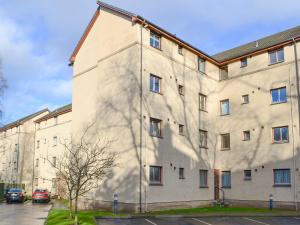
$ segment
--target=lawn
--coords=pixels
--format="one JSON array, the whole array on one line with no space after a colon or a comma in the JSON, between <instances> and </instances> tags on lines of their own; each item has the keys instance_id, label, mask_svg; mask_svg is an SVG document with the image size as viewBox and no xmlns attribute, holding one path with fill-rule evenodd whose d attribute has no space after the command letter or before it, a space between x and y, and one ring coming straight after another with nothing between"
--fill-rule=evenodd
<instances>
[{"instance_id":1,"label":"lawn","mask_svg":"<svg viewBox=\"0 0 300 225\"><path fill-rule=\"evenodd\" d=\"M46 224L47 225L72 225L74 224L74 220L69 220L69 212L68 210L54 209L50 211ZM80 225L95 225L95 216L113 216L115 215L110 212L109 212L89 211L80 211L78 215L78 220Z\"/></svg>"}]
</instances>

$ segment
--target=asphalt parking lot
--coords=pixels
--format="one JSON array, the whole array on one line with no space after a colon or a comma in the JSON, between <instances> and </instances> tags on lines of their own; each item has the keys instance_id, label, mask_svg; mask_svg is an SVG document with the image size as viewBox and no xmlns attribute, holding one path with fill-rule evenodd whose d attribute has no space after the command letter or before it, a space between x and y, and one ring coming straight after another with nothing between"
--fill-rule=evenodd
<instances>
[{"instance_id":1,"label":"asphalt parking lot","mask_svg":"<svg viewBox=\"0 0 300 225\"><path fill-rule=\"evenodd\" d=\"M194 217L192 218L148 218L126 219L98 219L97 222L98 225L300 225L300 217L202 217Z\"/></svg>"}]
</instances>

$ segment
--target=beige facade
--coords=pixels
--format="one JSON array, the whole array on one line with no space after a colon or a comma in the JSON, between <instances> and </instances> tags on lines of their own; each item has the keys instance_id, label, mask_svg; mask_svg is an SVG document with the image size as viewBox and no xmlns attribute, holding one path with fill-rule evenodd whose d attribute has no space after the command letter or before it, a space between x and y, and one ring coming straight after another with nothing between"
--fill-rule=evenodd
<instances>
[{"instance_id":1,"label":"beige facade","mask_svg":"<svg viewBox=\"0 0 300 225\"><path fill-rule=\"evenodd\" d=\"M72 133L79 135L83 127L96 121L97 129L108 138L114 140L112 150L120 154L118 161L120 166L113 171L113 176L104 182L102 186L84 199L85 206L109 206L114 194L118 194L122 206L137 210L141 203L142 211L165 207L190 206L206 204L222 197L224 191L226 200L241 203L265 203L271 193L278 205L291 205L299 201L300 188L299 175L299 127L296 76L293 43L279 45L278 49L284 46L284 61L270 66L268 49L246 55L248 65L242 68L240 58L232 59L227 62L222 63L194 48L147 21L130 13L99 2L100 7L76 49L71 59L74 71L73 84L73 120ZM273 140L273 128L288 126L288 143L275 144ZM271 89L286 87L287 101L281 104L273 104L271 100ZM229 99L229 115L220 116L220 101ZM277 171L276 180L291 180L287 185L278 185L274 183L275 169L289 169L290 177L283 171ZM230 145L227 150L221 149L221 134L230 134ZM150 173L155 170L154 165L160 173L160 183L153 183ZM151 91L152 74L160 84L158 93ZM159 137L151 136L151 123L161 127ZM157 48L151 47L151 32L160 38ZM228 66L228 79L220 80L221 70L224 66ZM200 73L198 63L199 57L205 59L205 71ZM201 146L203 136L207 135L207 146ZM242 95L248 95L249 103L243 104ZM200 176L205 180L207 175L207 185L201 185ZM201 95L205 98L205 109L201 103ZM223 178L222 171L228 171L230 175ZM244 140L244 135L250 136L250 140ZM297 43L298 55L300 54L300 47Z\"/></svg>"},{"instance_id":2,"label":"beige facade","mask_svg":"<svg viewBox=\"0 0 300 225\"><path fill-rule=\"evenodd\" d=\"M34 120L38 119L44 116L50 112L46 109L33 114L28 116L13 123L7 125L1 128L0 135L0 146L1 150L0 165L0 181L7 183L19 183L25 184L25 190L30 194L32 190L33 158L34 150L34 141L35 127Z\"/></svg>"},{"instance_id":3,"label":"beige facade","mask_svg":"<svg viewBox=\"0 0 300 225\"><path fill-rule=\"evenodd\" d=\"M58 188L59 178L57 171L55 167L59 161L63 156L65 149L64 144L69 142L71 138L72 106L68 105L56 110L45 116L41 118L36 121L35 143L34 162L34 180L33 184L35 189L39 188L46 189L51 192L52 197L61 194Z\"/></svg>"}]
</instances>

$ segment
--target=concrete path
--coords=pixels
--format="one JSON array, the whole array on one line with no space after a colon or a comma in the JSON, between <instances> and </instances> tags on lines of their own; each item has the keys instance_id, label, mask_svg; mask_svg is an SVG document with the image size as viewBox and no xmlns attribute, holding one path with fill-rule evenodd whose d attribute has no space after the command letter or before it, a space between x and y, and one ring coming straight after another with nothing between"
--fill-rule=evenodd
<instances>
[{"instance_id":1,"label":"concrete path","mask_svg":"<svg viewBox=\"0 0 300 225\"><path fill-rule=\"evenodd\" d=\"M0 225L43 225L47 219L48 213L51 208L51 204L33 204L29 201L22 204L12 204L0 203Z\"/></svg>"}]
</instances>

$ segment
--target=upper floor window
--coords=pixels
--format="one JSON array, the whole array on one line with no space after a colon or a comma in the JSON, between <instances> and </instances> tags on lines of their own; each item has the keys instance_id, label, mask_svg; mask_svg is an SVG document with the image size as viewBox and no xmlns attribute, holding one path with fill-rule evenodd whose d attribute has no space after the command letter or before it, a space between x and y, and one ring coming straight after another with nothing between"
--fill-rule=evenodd
<instances>
[{"instance_id":1,"label":"upper floor window","mask_svg":"<svg viewBox=\"0 0 300 225\"><path fill-rule=\"evenodd\" d=\"M201 170L199 171L200 175L200 187L208 187L208 170Z\"/></svg>"},{"instance_id":2,"label":"upper floor window","mask_svg":"<svg viewBox=\"0 0 300 225\"><path fill-rule=\"evenodd\" d=\"M221 134L221 149L224 150L229 150L230 148L230 134L228 133L226 134Z\"/></svg>"},{"instance_id":3,"label":"upper floor window","mask_svg":"<svg viewBox=\"0 0 300 225\"><path fill-rule=\"evenodd\" d=\"M225 67L221 67L220 70L220 80L227 80L228 78L228 66L223 66Z\"/></svg>"},{"instance_id":4,"label":"upper floor window","mask_svg":"<svg viewBox=\"0 0 300 225\"><path fill-rule=\"evenodd\" d=\"M56 115L54 118L54 125L57 125L58 123L58 117Z\"/></svg>"},{"instance_id":5,"label":"upper floor window","mask_svg":"<svg viewBox=\"0 0 300 225\"><path fill-rule=\"evenodd\" d=\"M291 183L291 178L290 169L274 169L274 185L290 185Z\"/></svg>"},{"instance_id":6,"label":"upper floor window","mask_svg":"<svg viewBox=\"0 0 300 225\"><path fill-rule=\"evenodd\" d=\"M183 47L180 45L178 45L178 54L183 55Z\"/></svg>"},{"instance_id":7,"label":"upper floor window","mask_svg":"<svg viewBox=\"0 0 300 225\"><path fill-rule=\"evenodd\" d=\"M36 167L39 167L39 159L37 157L36 162Z\"/></svg>"},{"instance_id":8,"label":"upper floor window","mask_svg":"<svg viewBox=\"0 0 300 225\"><path fill-rule=\"evenodd\" d=\"M54 157L52 159L52 166L55 167L56 167L56 163L57 159L58 158Z\"/></svg>"},{"instance_id":9,"label":"upper floor window","mask_svg":"<svg viewBox=\"0 0 300 225\"><path fill-rule=\"evenodd\" d=\"M230 188L231 186L231 172L229 171L222 171L222 188Z\"/></svg>"},{"instance_id":10,"label":"upper floor window","mask_svg":"<svg viewBox=\"0 0 300 225\"><path fill-rule=\"evenodd\" d=\"M205 73L205 61L206 63L205 59L204 59L200 57L198 57L198 71L203 72L201 73Z\"/></svg>"},{"instance_id":11,"label":"upper floor window","mask_svg":"<svg viewBox=\"0 0 300 225\"><path fill-rule=\"evenodd\" d=\"M248 104L249 102L249 95L243 95L242 98L242 104Z\"/></svg>"},{"instance_id":12,"label":"upper floor window","mask_svg":"<svg viewBox=\"0 0 300 225\"><path fill-rule=\"evenodd\" d=\"M252 178L252 171L250 170L244 170L244 180L251 180Z\"/></svg>"},{"instance_id":13,"label":"upper floor window","mask_svg":"<svg viewBox=\"0 0 300 225\"><path fill-rule=\"evenodd\" d=\"M161 36L152 32L150 34L150 46L155 47L153 48L161 49Z\"/></svg>"},{"instance_id":14,"label":"upper floor window","mask_svg":"<svg viewBox=\"0 0 300 225\"><path fill-rule=\"evenodd\" d=\"M184 131L184 125L180 124L179 125L179 135L185 136L184 135L185 132Z\"/></svg>"},{"instance_id":15,"label":"upper floor window","mask_svg":"<svg viewBox=\"0 0 300 225\"><path fill-rule=\"evenodd\" d=\"M271 65L276 63L283 62L284 60L284 49L282 48L280 49L278 49L274 51L269 52L269 64Z\"/></svg>"},{"instance_id":16,"label":"upper floor window","mask_svg":"<svg viewBox=\"0 0 300 225\"><path fill-rule=\"evenodd\" d=\"M37 149L40 148L40 140L37 140Z\"/></svg>"},{"instance_id":17,"label":"upper floor window","mask_svg":"<svg viewBox=\"0 0 300 225\"><path fill-rule=\"evenodd\" d=\"M287 98L286 87L281 87L283 88L272 89L271 91L272 103L282 103L287 102Z\"/></svg>"},{"instance_id":18,"label":"upper floor window","mask_svg":"<svg viewBox=\"0 0 300 225\"><path fill-rule=\"evenodd\" d=\"M179 168L179 179L185 179L184 172L184 168Z\"/></svg>"},{"instance_id":19,"label":"upper floor window","mask_svg":"<svg viewBox=\"0 0 300 225\"><path fill-rule=\"evenodd\" d=\"M206 108L206 98L208 98L204 95L200 93L199 96L199 109L204 111L208 110Z\"/></svg>"},{"instance_id":20,"label":"upper floor window","mask_svg":"<svg viewBox=\"0 0 300 225\"><path fill-rule=\"evenodd\" d=\"M288 126L283 126L285 127L278 127L272 128L273 138L273 142L276 143L287 143L289 141L289 137Z\"/></svg>"},{"instance_id":21,"label":"upper floor window","mask_svg":"<svg viewBox=\"0 0 300 225\"><path fill-rule=\"evenodd\" d=\"M57 140L58 140L56 135L55 137L54 135L53 140L53 146L57 146Z\"/></svg>"},{"instance_id":22,"label":"upper floor window","mask_svg":"<svg viewBox=\"0 0 300 225\"><path fill-rule=\"evenodd\" d=\"M243 140L245 141L249 141L250 139L250 131L249 130L247 131L243 131Z\"/></svg>"},{"instance_id":23,"label":"upper floor window","mask_svg":"<svg viewBox=\"0 0 300 225\"><path fill-rule=\"evenodd\" d=\"M162 182L162 167L158 166L150 166L150 176L149 174L150 180L150 184L161 184Z\"/></svg>"},{"instance_id":24,"label":"upper floor window","mask_svg":"<svg viewBox=\"0 0 300 225\"><path fill-rule=\"evenodd\" d=\"M178 85L178 91L180 95L184 96L184 86L182 85Z\"/></svg>"},{"instance_id":25,"label":"upper floor window","mask_svg":"<svg viewBox=\"0 0 300 225\"><path fill-rule=\"evenodd\" d=\"M221 110L220 114L223 116L224 115L229 115L230 112L229 107L230 107L229 104L229 100L227 99L225 100L220 101L220 112Z\"/></svg>"},{"instance_id":26,"label":"upper floor window","mask_svg":"<svg viewBox=\"0 0 300 225\"><path fill-rule=\"evenodd\" d=\"M241 67L247 67L248 63L247 62L247 58L243 58L245 59L241 59Z\"/></svg>"},{"instance_id":27,"label":"upper floor window","mask_svg":"<svg viewBox=\"0 0 300 225\"><path fill-rule=\"evenodd\" d=\"M160 137L162 136L161 125L162 121L158 119L152 118L150 118L150 135L156 137Z\"/></svg>"},{"instance_id":28,"label":"upper floor window","mask_svg":"<svg viewBox=\"0 0 300 225\"><path fill-rule=\"evenodd\" d=\"M200 147L207 148L207 131L201 130L199 131L200 137Z\"/></svg>"},{"instance_id":29,"label":"upper floor window","mask_svg":"<svg viewBox=\"0 0 300 225\"><path fill-rule=\"evenodd\" d=\"M150 74L150 91L157 93L160 93L161 91L161 78L152 74Z\"/></svg>"},{"instance_id":30,"label":"upper floor window","mask_svg":"<svg viewBox=\"0 0 300 225\"><path fill-rule=\"evenodd\" d=\"M15 152L19 151L18 150L18 144L15 144Z\"/></svg>"}]
</instances>

